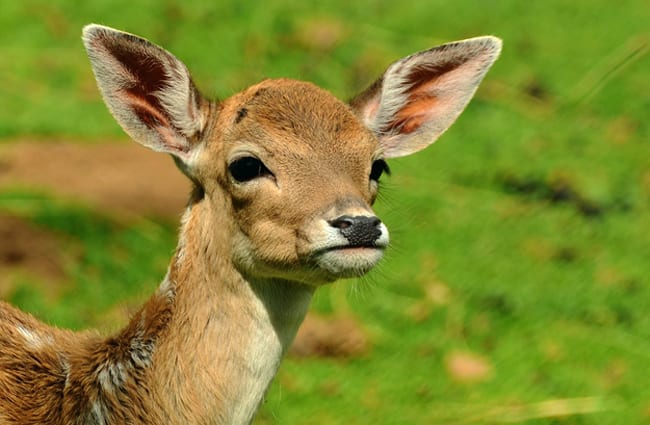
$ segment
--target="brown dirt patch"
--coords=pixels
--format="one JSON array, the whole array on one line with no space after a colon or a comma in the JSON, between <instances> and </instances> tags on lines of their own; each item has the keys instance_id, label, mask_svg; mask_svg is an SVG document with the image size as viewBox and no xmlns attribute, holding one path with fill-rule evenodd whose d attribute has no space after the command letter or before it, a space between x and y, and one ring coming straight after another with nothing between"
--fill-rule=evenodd
<instances>
[{"instance_id":1,"label":"brown dirt patch","mask_svg":"<svg viewBox=\"0 0 650 425\"><path fill-rule=\"evenodd\" d=\"M347 317L323 317L313 314L309 314L301 326L290 350L290 355L294 357L328 357L341 358L358 357L368 353L370 346L369 338L355 319Z\"/></svg>"},{"instance_id":2,"label":"brown dirt patch","mask_svg":"<svg viewBox=\"0 0 650 425\"><path fill-rule=\"evenodd\" d=\"M182 211L189 193L190 183L176 168L169 156L152 152L134 143L76 144L72 143L17 142L0 145L0 190L24 189L44 192L58 198L65 198L85 204L109 216L128 219L149 216L176 222ZM69 246L71 242L15 216L0 212L0 297L7 297L19 276L32 276L48 285L42 289L55 288L64 278L64 261L72 261L61 248Z\"/></svg>"},{"instance_id":3,"label":"brown dirt patch","mask_svg":"<svg viewBox=\"0 0 650 425\"><path fill-rule=\"evenodd\" d=\"M479 383L489 380L493 374L493 366L486 357L473 353L458 351L453 351L446 356L445 367L448 374L454 381L462 383Z\"/></svg>"},{"instance_id":4,"label":"brown dirt patch","mask_svg":"<svg viewBox=\"0 0 650 425\"><path fill-rule=\"evenodd\" d=\"M69 143L20 142L0 146L0 190L23 188L41 190L59 197L75 199L108 213L123 215L153 216L168 219L176 219L181 213L189 194L190 183L176 168L169 156L153 152L134 143L75 144Z\"/></svg>"},{"instance_id":5,"label":"brown dirt patch","mask_svg":"<svg viewBox=\"0 0 650 425\"><path fill-rule=\"evenodd\" d=\"M16 216L0 213L0 298L4 298L11 289L17 277L27 275L52 282L59 281L65 276L64 269L65 260L61 248L66 243L63 239Z\"/></svg>"}]
</instances>

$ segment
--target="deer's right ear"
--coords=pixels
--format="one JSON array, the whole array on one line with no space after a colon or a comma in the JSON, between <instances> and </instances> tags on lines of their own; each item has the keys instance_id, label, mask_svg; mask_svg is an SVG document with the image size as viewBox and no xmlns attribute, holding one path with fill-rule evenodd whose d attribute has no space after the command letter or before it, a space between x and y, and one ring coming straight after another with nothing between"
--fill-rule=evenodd
<instances>
[{"instance_id":1,"label":"deer's right ear","mask_svg":"<svg viewBox=\"0 0 650 425\"><path fill-rule=\"evenodd\" d=\"M202 100L184 64L167 51L139 37L99 25L87 25L83 31L83 41L91 62L92 68L104 100L110 111L122 128L136 141L156 151L171 153L187 165L190 162L197 137L203 129L205 122L201 109Z\"/></svg>"}]
</instances>

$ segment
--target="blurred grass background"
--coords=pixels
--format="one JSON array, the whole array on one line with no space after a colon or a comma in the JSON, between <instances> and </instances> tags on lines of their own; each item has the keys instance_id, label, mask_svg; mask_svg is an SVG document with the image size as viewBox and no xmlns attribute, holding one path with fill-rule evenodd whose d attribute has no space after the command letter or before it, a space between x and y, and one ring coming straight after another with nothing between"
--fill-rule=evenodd
<instances>
[{"instance_id":1,"label":"blurred grass background","mask_svg":"<svg viewBox=\"0 0 650 425\"><path fill-rule=\"evenodd\" d=\"M394 247L378 272L360 282L342 282L319 291L312 309L323 314L354 317L372 342L368 352L345 359L327 358L287 359L255 423L259 424L650 424L650 279L650 77L649 41L650 5L646 0L626 1L419 1L407 2L326 0L317 4L272 0L261 3L226 1L144 1L0 0L0 147L26 142L129 143L102 104L80 41L80 27L92 21L140 34L172 51L185 62L204 93L221 99L263 78L281 76L309 80L347 99L373 81L393 60L440 43L485 34L494 34L504 39L504 51L465 113L439 142L417 156L392 161L393 176L387 180L377 208L393 233ZM28 273L14 278L0 293L6 299L58 326L113 328L124 321L123 308L141 302L162 277L175 243L176 224L144 217L125 221L79 203L22 187L0 190L0 212L20 217L60 238L52 249L68 254L57 288Z\"/></svg>"}]
</instances>

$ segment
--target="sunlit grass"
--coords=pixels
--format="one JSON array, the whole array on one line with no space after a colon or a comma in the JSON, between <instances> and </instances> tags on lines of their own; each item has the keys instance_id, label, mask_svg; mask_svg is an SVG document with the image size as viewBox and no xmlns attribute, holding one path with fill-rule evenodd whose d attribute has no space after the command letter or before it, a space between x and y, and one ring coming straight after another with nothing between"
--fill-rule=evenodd
<instances>
[{"instance_id":1,"label":"sunlit grass","mask_svg":"<svg viewBox=\"0 0 650 425\"><path fill-rule=\"evenodd\" d=\"M97 141L125 137L103 106L80 42L80 27L93 21L141 34L165 46L187 63L200 87L209 95L222 98L262 78L284 76L312 81L347 99L374 79L393 59L446 41L490 33L504 38L504 52L466 112L438 143L417 156L391 161L392 172L376 208L391 230L394 246L380 270L361 282L342 282L319 291L312 308L320 313L354 315L370 338L372 348L364 357L348 359L287 359L256 423L263 424L642 424L650 418L650 320L646 312L650 296L650 163L649 9L644 1L604 2L413 2L405 6L387 2L323 2L318 5L272 0L259 7L239 2L26 1L0 0L0 82L0 143L13 143L18 139ZM176 228L145 220L125 221L80 205L23 190L0 192L0 207L62 237L67 276L55 292L33 275L22 277L7 293L8 300L58 326L115 329L162 278L175 243ZM449 365L457 353L468 353L488 366L486 375L465 383Z\"/></svg>"}]
</instances>

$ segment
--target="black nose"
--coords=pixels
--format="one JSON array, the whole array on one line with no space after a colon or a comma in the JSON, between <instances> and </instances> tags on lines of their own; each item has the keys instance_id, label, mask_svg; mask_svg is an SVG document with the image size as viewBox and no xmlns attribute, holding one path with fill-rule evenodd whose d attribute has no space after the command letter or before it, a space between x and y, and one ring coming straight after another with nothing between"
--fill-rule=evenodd
<instances>
[{"instance_id":1,"label":"black nose","mask_svg":"<svg viewBox=\"0 0 650 425\"><path fill-rule=\"evenodd\" d=\"M379 227L381 220L375 216L350 216L344 215L328 222L333 227L339 229L342 235L347 239L351 246L368 247L375 246L375 243L383 233Z\"/></svg>"}]
</instances>

